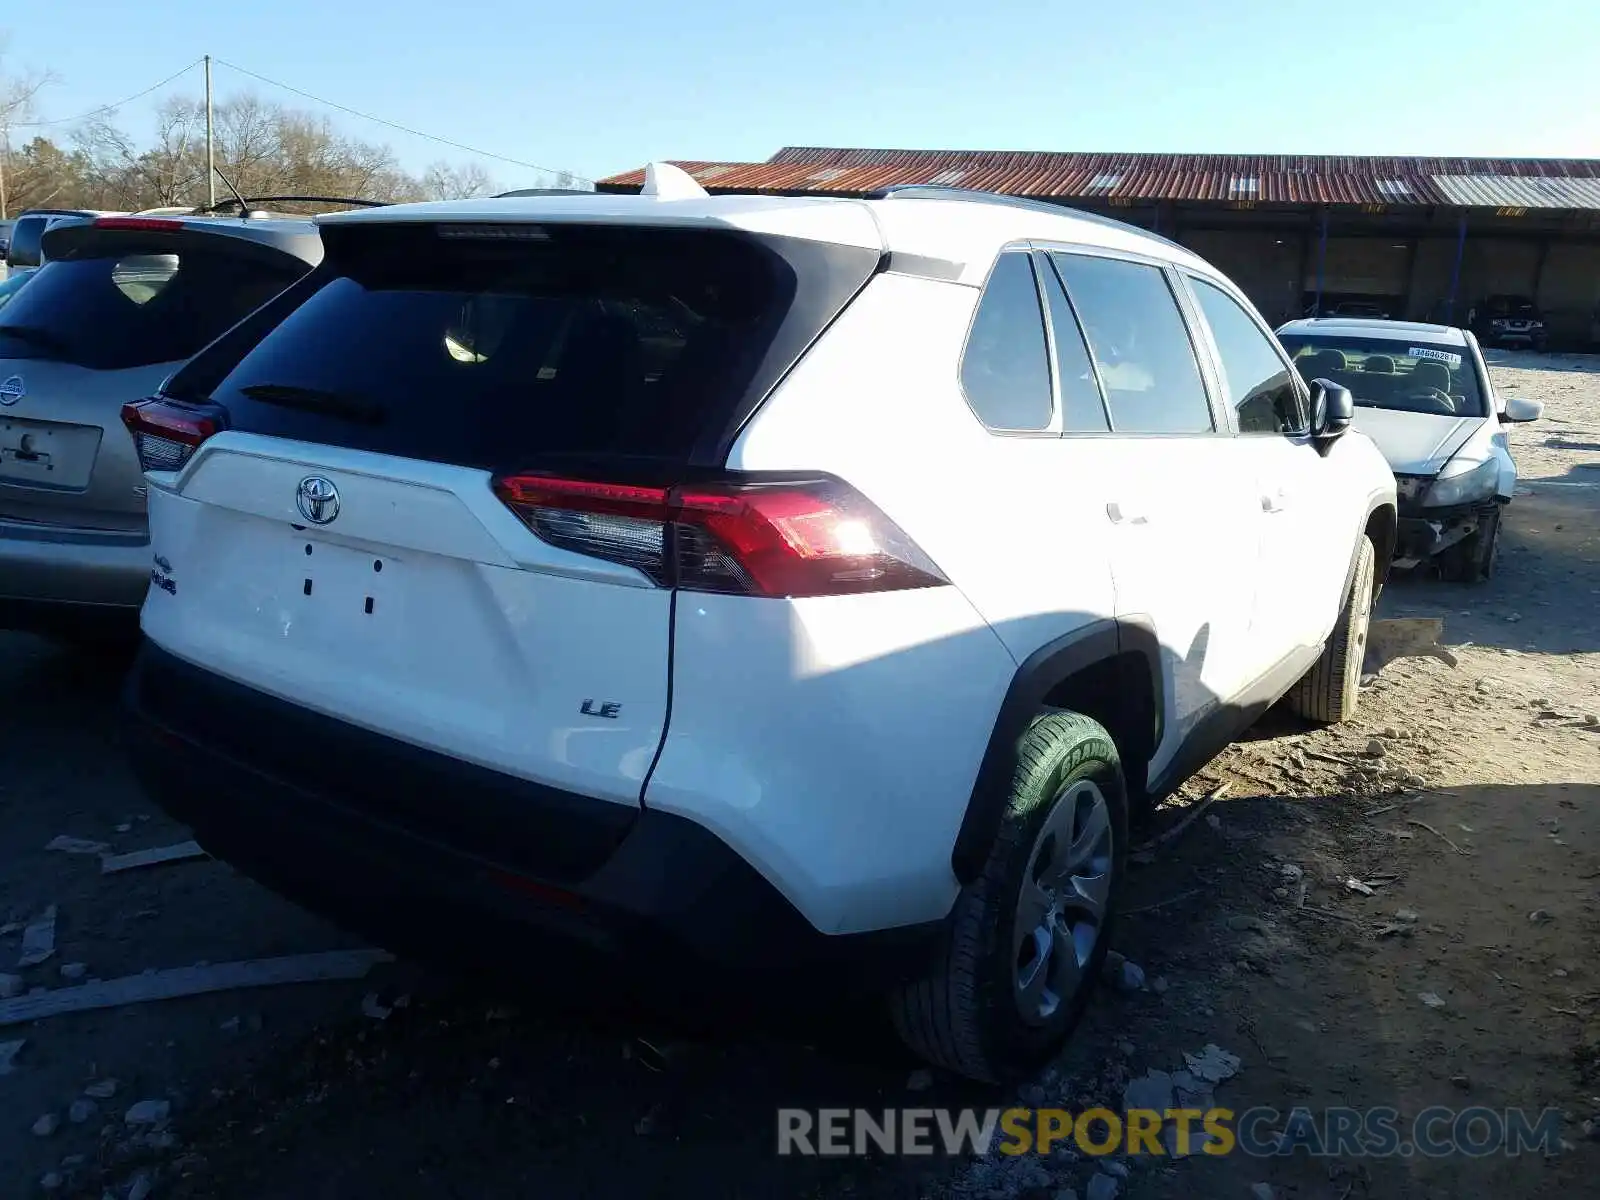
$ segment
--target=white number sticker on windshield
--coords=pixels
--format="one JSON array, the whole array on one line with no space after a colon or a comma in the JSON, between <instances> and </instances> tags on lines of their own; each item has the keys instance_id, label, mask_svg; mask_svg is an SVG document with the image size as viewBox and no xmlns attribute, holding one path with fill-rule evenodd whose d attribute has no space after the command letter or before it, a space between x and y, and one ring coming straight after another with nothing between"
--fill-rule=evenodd
<instances>
[{"instance_id":1,"label":"white number sticker on windshield","mask_svg":"<svg viewBox=\"0 0 1600 1200\"><path fill-rule=\"evenodd\" d=\"M1407 349L1407 356L1417 359L1426 359L1443 362L1453 369L1460 367L1463 360L1460 354L1429 348L1412 347Z\"/></svg>"}]
</instances>

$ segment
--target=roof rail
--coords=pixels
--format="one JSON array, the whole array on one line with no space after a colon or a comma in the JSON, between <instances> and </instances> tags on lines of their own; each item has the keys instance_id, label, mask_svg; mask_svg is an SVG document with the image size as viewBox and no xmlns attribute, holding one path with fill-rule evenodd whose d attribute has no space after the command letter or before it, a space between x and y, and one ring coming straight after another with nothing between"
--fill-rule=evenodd
<instances>
[{"instance_id":1,"label":"roof rail","mask_svg":"<svg viewBox=\"0 0 1600 1200\"><path fill-rule=\"evenodd\" d=\"M526 189L517 189L495 194L491 198L495 199L555 195L563 196L582 195L593 195L593 192L570 188L528 188Z\"/></svg>"},{"instance_id":2,"label":"roof rail","mask_svg":"<svg viewBox=\"0 0 1600 1200\"><path fill-rule=\"evenodd\" d=\"M206 206L198 206L193 210L195 214L216 213L225 210L263 203L327 203L344 204L359 207L379 207L387 205L391 202L359 198L347 197L302 195L247 196L242 199L230 197Z\"/></svg>"},{"instance_id":3,"label":"roof rail","mask_svg":"<svg viewBox=\"0 0 1600 1200\"><path fill-rule=\"evenodd\" d=\"M1135 232L1178 249L1185 249L1179 243L1135 224L1063 204L974 189L928 184L903 184L889 186L868 194L867 199L946 199L1005 206L1072 217L1102 226Z\"/></svg>"}]
</instances>

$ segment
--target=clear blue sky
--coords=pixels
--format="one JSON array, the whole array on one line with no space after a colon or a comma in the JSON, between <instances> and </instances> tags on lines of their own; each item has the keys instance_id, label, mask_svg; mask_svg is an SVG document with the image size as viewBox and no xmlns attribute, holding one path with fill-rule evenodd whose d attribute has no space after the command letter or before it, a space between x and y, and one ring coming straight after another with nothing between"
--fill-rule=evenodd
<instances>
[{"instance_id":1,"label":"clear blue sky","mask_svg":"<svg viewBox=\"0 0 1600 1200\"><path fill-rule=\"evenodd\" d=\"M784 144L941 148L1600 156L1600 0L1211 0L1115 0L1042 5L1010 0L819 0L775 6L718 0L591 0L554 6L518 0L272 0L265 4L210 0L64 0L0 6L0 31L10 32L9 66L50 68L60 80L43 95L43 117L65 117L136 92L207 53L340 103L512 157L600 178L654 158L761 160ZM331 112L342 131L390 144L408 167L468 156ZM219 66L218 97L244 90L318 109ZM143 137L157 95L123 108L120 122ZM485 162L507 187L528 182L528 171ZM200 91L198 70L164 90Z\"/></svg>"}]
</instances>

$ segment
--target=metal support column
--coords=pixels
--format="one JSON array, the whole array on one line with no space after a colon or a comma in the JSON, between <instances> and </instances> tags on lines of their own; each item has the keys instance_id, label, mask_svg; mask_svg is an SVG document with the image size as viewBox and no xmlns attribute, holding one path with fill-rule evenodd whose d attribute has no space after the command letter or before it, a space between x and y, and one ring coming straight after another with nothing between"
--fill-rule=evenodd
<instances>
[{"instance_id":1,"label":"metal support column","mask_svg":"<svg viewBox=\"0 0 1600 1200\"><path fill-rule=\"evenodd\" d=\"M1411 238L1407 240L1404 294L1399 318L1406 320L1415 319L1413 315L1416 310L1416 277L1419 255L1419 239Z\"/></svg>"},{"instance_id":2,"label":"metal support column","mask_svg":"<svg viewBox=\"0 0 1600 1200\"><path fill-rule=\"evenodd\" d=\"M1306 315L1305 295L1306 291L1306 279L1310 268L1311 242L1310 223L1300 236L1297 274L1292 288L1290 301L1293 311L1291 316L1298 318Z\"/></svg>"},{"instance_id":3,"label":"metal support column","mask_svg":"<svg viewBox=\"0 0 1600 1200\"><path fill-rule=\"evenodd\" d=\"M1539 242L1530 296L1536 305L1542 305L1540 294L1551 245L1550 239L1546 238Z\"/></svg>"},{"instance_id":4,"label":"metal support column","mask_svg":"<svg viewBox=\"0 0 1600 1200\"><path fill-rule=\"evenodd\" d=\"M1317 282L1314 306L1314 315L1320 317L1324 291L1329 217L1328 209L1324 207L1321 212L1317 273Z\"/></svg>"},{"instance_id":5,"label":"metal support column","mask_svg":"<svg viewBox=\"0 0 1600 1200\"><path fill-rule=\"evenodd\" d=\"M1453 261L1448 303L1448 323L1454 324L1457 304L1461 270L1464 254L1464 247L1467 229L1467 218L1463 213L1458 219L1458 237L1455 257Z\"/></svg>"}]
</instances>

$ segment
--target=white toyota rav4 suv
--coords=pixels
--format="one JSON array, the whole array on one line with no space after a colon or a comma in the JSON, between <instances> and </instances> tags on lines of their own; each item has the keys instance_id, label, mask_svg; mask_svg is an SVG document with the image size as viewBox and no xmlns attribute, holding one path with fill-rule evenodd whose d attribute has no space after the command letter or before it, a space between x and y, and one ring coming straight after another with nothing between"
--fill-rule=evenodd
<instances>
[{"instance_id":1,"label":"white toyota rav4 suv","mask_svg":"<svg viewBox=\"0 0 1600 1200\"><path fill-rule=\"evenodd\" d=\"M661 988L706 975L774 993L797 983L886 994L905 1040L935 1064L990 1080L1034 1067L1057 1048L1089 997L1118 899L1131 819L1286 693L1308 718L1335 722L1354 712L1366 620L1395 540L1395 483L1372 443L1351 431L1348 392L1302 383L1257 313L1226 278L1179 246L1117 222L980 194L909 188L867 200L707 195L667 167L638 196L583 195L404 206L320 218L326 261L124 413L148 464L154 583L141 618L146 639L128 685L130 748L147 789L220 857L395 948L455 956L485 937L499 963L547 972L563 948L584 947Z\"/></svg>"}]
</instances>

